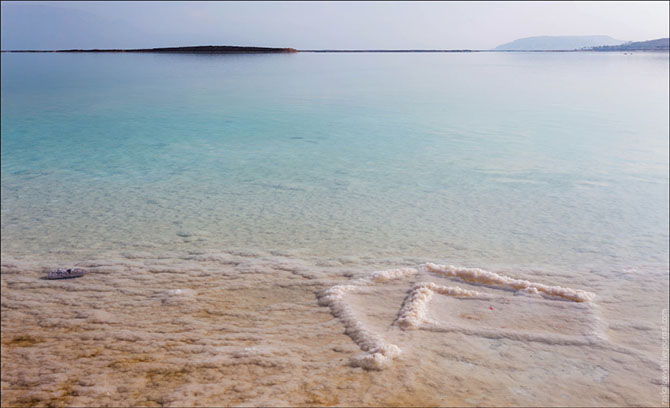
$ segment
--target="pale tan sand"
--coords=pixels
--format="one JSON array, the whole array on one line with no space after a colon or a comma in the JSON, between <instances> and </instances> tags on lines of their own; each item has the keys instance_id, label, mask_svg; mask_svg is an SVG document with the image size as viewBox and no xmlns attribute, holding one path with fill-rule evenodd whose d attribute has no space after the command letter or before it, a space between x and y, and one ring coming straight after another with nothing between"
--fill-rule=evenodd
<instances>
[{"instance_id":1,"label":"pale tan sand","mask_svg":"<svg viewBox=\"0 0 670 408\"><path fill-rule=\"evenodd\" d=\"M488 337L480 333L404 330L394 323L411 287L420 280L442 285L454 285L516 301L533 298L424 273L408 274L358 293L345 294L352 316L376 336L402 350L384 370L367 370L353 363L362 351L328 307L319 306L319 296L332 286L349 284L375 270L417 266L407 262L400 265L371 260L302 260L286 256L228 251L163 257L134 254L104 257L105 261L83 263L91 272L83 278L60 281L40 280L43 268L55 262L18 260L2 256L2 406L122 406L329 405L552 406L660 405L660 367L653 362L657 352L660 357L660 327L649 324L657 309L639 295L646 292L648 299L660 299L664 291L652 282L605 288L606 281L589 283L571 278L542 276L533 281L595 292L606 340L620 349ZM489 316L476 321L478 314L488 312L488 304L460 304L456 299L434 298L428 317L439 322L497 329L505 323L513 326L506 329L556 334L562 327L551 325L555 315L573 310L550 308L545 321L540 309L533 315L537 322L515 323L526 316L523 307L508 307L506 320L497 323ZM459 307L458 315L446 314L443 310ZM529 279L518 271L514 278ZM567 334L579 336L577 329Z\"/></svg>"}]
</instances>

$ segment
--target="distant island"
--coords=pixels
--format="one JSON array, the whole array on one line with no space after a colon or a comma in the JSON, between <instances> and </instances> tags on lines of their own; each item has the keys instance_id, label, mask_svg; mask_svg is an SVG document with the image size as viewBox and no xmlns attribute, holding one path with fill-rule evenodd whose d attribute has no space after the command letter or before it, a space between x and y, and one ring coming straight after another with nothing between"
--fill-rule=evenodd
<instances>
[{"instance_id":1,"label":"distant island","mask_svg":"<svg viewBox=\"0 0 670 408\"><path fill-rule=\"evenodd\" d=\"M598 51L654 51L656 50L661 51L665 50L666 51L670 50L670 38L660 38L660 39L638 42L630 42L619 45L611 46L603 46L593 47L589 50Z\"/></svg>"},{"instance_id":2,"label":"distant island","mask_svg":"<svg viewBox=\"0 0 670 408\"><path fill-rule=\"evenodd\" d=\"M119 52L152 53L181 53L204 54L237 54L242 53L246 54L253 53L294 53L299 51L293 48L246 47L242 46L210 46L165 47L161 48L131 49L77 49L55 50L3 50L3 52L24 52L22 53L37 52L82 53L106 53Z\"/></svg>"},{"instance_id":3,"label":"distant island","mask_svg":"<svg viewBox=\"0 0 670 408\"><path fill-rule=\"evenodd\" d=\"M569 51L600 46L614 46L626 43L605 35L596 35L594 36L541 36L522 38L498 46L493 49L495 51Z\"/></svg>"},{"instance_id":4,"label":"distant island","mask_svg":"<svg viewBox=\"0 0 670 408\"><path fill-rule=\"evenodd\" d=\"M489 52L573 52L596 51L602 52L613 51L670 51L670 38L664 38L639 42L625 42L606 36L577 36L555 37L543 36L525 38L501 45L491 50L455 49L319 49L301 50L293 48L252 47L240 46L196 46L129 49L74 49L52 50L2 50L3 53L133 53L229 54L282 53L296 53L300 52L313 53L466 53ZM615 42L617 45L603 45L602 42ZM591 45L594 41L598 45Z\"/></svg>"}]
</instances>

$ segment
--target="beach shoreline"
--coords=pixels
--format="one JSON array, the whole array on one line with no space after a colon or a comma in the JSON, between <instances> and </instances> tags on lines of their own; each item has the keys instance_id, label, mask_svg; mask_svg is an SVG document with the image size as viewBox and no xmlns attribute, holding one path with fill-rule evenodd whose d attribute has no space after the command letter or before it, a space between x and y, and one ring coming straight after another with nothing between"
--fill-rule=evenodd
<instances>
[{"instance_id":1,"label":"beach shoreline","mask_svg":"<svg viewBox=\"0 0 670 408\"><path fill-rule=\"evenodd\" d=\"M288 253L230 250L215 252L197 251L170 258L164 255L126 252L118 257L75 263L89 271L84 277L62 281L40 280L52 262L13 259L3 253L2 273L3 405L281 405L435 405L484 406L567 404L592 405L655 405L649 375L630 376L629 370L653 373L653 350L657 345L652 341L632 354L583 345L555 344L486 335L399 329L393 322L413 282L427 279L443 284L499 294L514 302L529 300L510 292L453 279L425 275L370 287L371 292L346 294L346 303L368 331L401 345L402 352L384 370L367 369L354 363L362 351L338 317L318 301L328 288L349 284L374 272L400 267L417 268L416 260L347 258L302 259ZM592 276L576 286L596 291L610 340L620 345L632 332L653 333L653 327L638 318L640 310L622 313L641 291L659 287L658 276L642 287L632 286L627 296L606 290ZM550 284L575 285L575 278L509 266L495 272ZM527 389L541 390L549 386L536 371L549 365L573 370L572 375L551 381L553 392L518 393L516 383L525 380ZM554 330L545 317L533 324L539 330ZM626 389L626 399L612 399L612 391ZM593 356L579 362L585 351ZM583 389L583 393L571 394L569 389ZM496 301L495 308L511 306ZM620 350L635 349L633 342ZM611 304L614 295L621 304ZM615 355L620 364L608 360Z\"/></svg>"}]
</instances>

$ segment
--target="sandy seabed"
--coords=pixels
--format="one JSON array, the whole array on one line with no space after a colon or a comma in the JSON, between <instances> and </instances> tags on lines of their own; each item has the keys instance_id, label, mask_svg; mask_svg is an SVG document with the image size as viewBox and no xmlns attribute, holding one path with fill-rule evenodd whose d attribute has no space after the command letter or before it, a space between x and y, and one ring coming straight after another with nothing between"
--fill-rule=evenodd
<instances>
[{"instance_id":1,"label":"sandy seabed","mask_svg":"<svg viewBox=\"0 0 670 408\"><path fill-rule=\"evenodd\" d=\"M582 276L525 270L495 270L508 281L485 275L485 280L469 279L466 274L437 273L414 259L334 258L330 259L300 258L288 252L228 251L215 252L193 251L178 256L125 252L75 264L90 271L84 278L44 281L44 269L59 266L53 259L36 261L2 255L2 406L299 406L303 405L426 406L662 406L661 331L661 309L667 306L667 272L611 279L597 274ZM578 301L499 285L524 279L595 295ZM394 345L398 352L382 364L360 363L386 345ZM370 273L399 269L410 273L391 273L389 280ZM418 319L411 324L397 324L409 316ZM421 298L423 288L432 288L430 296ZM459 287L463 291L446 290L441 287ZM460 295L477 292L471 299Z\"/></svg>"}]
</instances>

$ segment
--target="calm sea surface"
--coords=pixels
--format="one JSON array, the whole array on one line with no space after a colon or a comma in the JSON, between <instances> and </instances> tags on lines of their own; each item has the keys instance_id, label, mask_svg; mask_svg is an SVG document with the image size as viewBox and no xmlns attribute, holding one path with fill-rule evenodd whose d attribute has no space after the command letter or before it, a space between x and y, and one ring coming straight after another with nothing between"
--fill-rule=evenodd
<instances>
[{"instance_id":1,"label":"calm sea surface","mask_svg":"<svg viewBox=\"0 0 670 408\"><path fill-rule=\"evenodd\" d=\"M341 366L369 390L377 386L383 396L375 400L359 389L344 391L337 380L324 380L325 388L305 388L305 384L266 385L267 393L246 389L217 396L213 388L177 389L170 404L327 404L329 394L340 404L584 405L659 404L660 383L639 380L632 361L616 368L593 362L610 375L579 366L583 349L564 352L575 359L563 392L537 391L555 372L539 372L557 352L545 343L547 360L536 365L481 366L482 373L496 369L522 377L482 383L467 380L479 376L459 358L441 353L446 339L460 345L467 334L443 334L439 341L419 329L422 341L435 349L430 367L401 359L396 363L416 383L401 395L383 394L404 381L390 369L379 374L348 366L345 360L358 349L333 316L314 299L321 289L372 270L437 261L494 270L510 276L587 290L604 299L598 320L611 340L659 362L661 313L667 302L669 242L669 62L668 53L539 53L192 55L115 54L1 54L1 221L3 268L3 338L21 335L22 328L34 326L32 336L47 341L44 313L31 319L11 311L35 308L36 299L61 296L43 281L32 287L44 267L79 265L101 272L78 280L82 296L110 315L94 315L85 333L125 330L117 344L146 342L145 348L124 350L133 357L160 340L143 331L159 320L129 328L122 325L140 316L120 318L112 312L121 287L154 288L144 297L126 299L121 314L155 300L170 315L191 313L194 322L203 308L188 309L210 296L211 314L220 298L212 287L250 291L299 279L315 281L292 293L244 293L234 307L248 307L244 320L262 319L256 307L267 298L287 306L287 326L297 325L299 311L322 314L323 322L299 329L315 342L327 323L334 336L331 345L290 349L287 339L260 324L244 332L244 340L202 345L205 354L290 360L279 368L317 378ZM119 388L129 371L138 376L148 368L116 369L120 377L101 380L118 388L81 388L77 397L57 394L62 378L43 382L36 400L78 405L101 401L146 403ZM4 377L26 364L19 357L3 366L3 403L19 403L32 383L6 385ZM366 323L386 331L409 286L388 295L390 321ZM159 294L184 289L195 295L173 305ZM342 343L334 357L318 352L325 363L315 368L315 349ZM517 341L477 337L487 351ZM197 385L215 381L196 377L212 367L202 366L187 374ZM527 356L536 344L530 340L510 356ZM528 389L512 391L504 381L528 381ZM375 301L362 298L349 302L364 312ZM209 321L193 331L207 338L214 323ZM215 260L234 283L218 281ZM247 383L263 375L261 366L247 372ZM183 377L153 377L152 382L170 384ZM262 347L255 351L223 351L223 347ZM97 344L83 334L67 341ZM53 371L86 370L73 364L57 368ZM74 323L62 317L64 337ZM466 361L493 361L479 353ZM291 350L288 357L272 349L273 345ZM585 400L570 391L584 386ZM461 363L459 379L447 375ZM446 383L436 384L430 373L440 374ZM113 328L101 329L95 318ZM74 361L64 348L62 359ZM12 357L9 344L2 355ZM303 299L296 310L292 299ZM290 279L278 275L292 270ZM99 301L100 291L111 296Z\"/></svg>"},{"instance_id":2,"label":"calm sea surface","mask_svg":"<svg viewBox=\"0 0 670 408\"><path fill-rule=\"evenodd\" d=\"M198 246L306 249L320 254L354 255L380 250L402 255L428 255L512 263L668 263L668 54L486 54L320 54L224 56L115 54L2 54L2 250L12 254L37 254L53 250L123 246L149 241L169 245L184 233L204 239Z\"/></svg>"}]
</instances>

